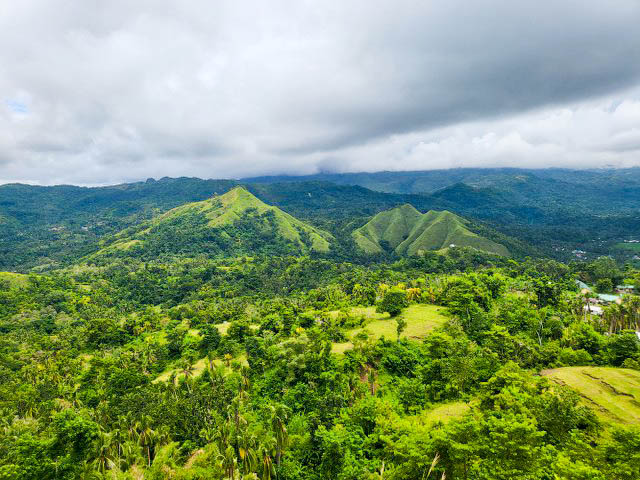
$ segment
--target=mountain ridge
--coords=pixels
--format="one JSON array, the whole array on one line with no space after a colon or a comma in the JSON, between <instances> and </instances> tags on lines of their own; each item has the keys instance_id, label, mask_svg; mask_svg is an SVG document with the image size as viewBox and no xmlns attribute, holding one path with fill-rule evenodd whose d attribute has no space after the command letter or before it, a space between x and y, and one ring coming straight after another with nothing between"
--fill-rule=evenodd
<instances>
[{"instance_id":1,"label":"mountain ridge","mask_svg":"<svg viewBox=\"0 0 640 480\"><path fill-rule=\"evenodd\" d=\"M352 236L357 245L362 251L372 254L383 253L386 245L396 253L400 255L416 255L427 251L440 250L454 246L462 246L475 248L479 250L504 256L509 256L509 250L502 245L470 231L466 220L448 211L437 211L431 210L423 214L409 204L404 204L376 215L364 225L353 232Z\"/></svg>"},{"instance_id":2,"label":"mountain ridge","mask_svg":"<svg viewBox=\"0 0 640 480\"><path fill-rule=\"evenodd\" d=\"M124 230L113 236L111 244L106 242L102 248L91 257L124 252L134 249L138 253L146 247L157 244L162 241L167 241L167 253L172 250L171 244L181 245L174 253L209 253L224 255L233 252L258 253L267 247L269 242L273 244L273 251L283 251L280 253L327 253L333 236L296 218L276 207L265 203L242 186L236 186L227 192L201 201L188 203L174 208L138 226ZM280 248L286 244L287 248Z\"/></svg>"}]
</instances>

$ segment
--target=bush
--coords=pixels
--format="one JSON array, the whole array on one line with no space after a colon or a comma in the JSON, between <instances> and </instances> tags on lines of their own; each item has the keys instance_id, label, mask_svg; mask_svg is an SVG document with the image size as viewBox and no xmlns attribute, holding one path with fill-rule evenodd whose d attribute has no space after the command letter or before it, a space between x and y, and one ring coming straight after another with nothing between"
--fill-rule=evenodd
<instances>
[{"instance_id":1,"label":"bush","mask_svg":"<svg viewBox=\"0 0 640 480\"><path fill-rule=\"evenodd\" d=\"M378 313L388 312L392 317L401 313L402 309L408 306L408 301L405 292L398 288L392 288L386 292L386 293L376 309Z\"/></svg>"}]
</instances>

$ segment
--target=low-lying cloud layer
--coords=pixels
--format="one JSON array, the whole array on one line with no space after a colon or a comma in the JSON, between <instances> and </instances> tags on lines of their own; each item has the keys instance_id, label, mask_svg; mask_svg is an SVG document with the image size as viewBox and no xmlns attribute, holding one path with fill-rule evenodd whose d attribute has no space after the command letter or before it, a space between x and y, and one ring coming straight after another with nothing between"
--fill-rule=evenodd
<instances>
[{"instance_id":1,"label":"low-lying cloud layer","mask_svg":"<svg viewBox=\"0 0 640 480\"><path fill-rule=\"evenodd\" d=\"M312 173L316 171L404 170L469 166L640 166L640 4L636 0L602 1L393 1L316 2L92 1L49 2L42 0L24 0L0 4L0 95L0 182L68 183L101 184L163 176L235 177L276 173Z\"/></svg>"}]
</instances>

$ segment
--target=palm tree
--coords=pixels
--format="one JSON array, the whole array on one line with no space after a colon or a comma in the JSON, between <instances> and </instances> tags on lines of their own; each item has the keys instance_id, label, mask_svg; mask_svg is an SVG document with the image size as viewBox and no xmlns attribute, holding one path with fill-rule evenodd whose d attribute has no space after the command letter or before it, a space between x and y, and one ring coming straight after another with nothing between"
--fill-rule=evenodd
<instances>
[{"instance_id":1,"label":"palm tree","mask_svg":"<svg viewBox=\"0 0 640 480\"><path fill-rule=\"evenodd\" d=\"M275 474L275 470L272 459L271 455L275 441L273 438L268 438L263 444L260 448L260 455L262 459L261 466L262 473L261 480L271 480Z\"/></svg>"},{"instance_id":2,"label":"palm tree","mask_svg":"<svg viewBox=\"0 0 640 480\"><path fill-rule=\"evenodd\" d=\"M286 427L286 422L288 418L289 408L282 404L277 404L270 407L271 413L271 427L275 437L276 443L276 465L279 466L284 449L288 446L288 433Z\"/></svg>"},{"instance_id":3,"label":"palm tree","mask_svg":"<svg viewBox=\"0 0 640 480\"><path fill-rule=\"evenodd\" d=\"M251 384L249 377L250 370L248 366L244 365L243 365L240 370L242 381L241 386L241 390L246 391L250 390Z\"/></svg>"},{"instance_id":4,"label":"palm tree","mask_svg":"<svg viewBox=\"0 0 640 480\"><path fill-rule=\"evenodd\" d=\"M141 447L145 450L147 457L149 468L151 465L151 450L152 446L156 439L155 431L151 428L152 418L146 415L142 415L141 420L136 423L136 429L138 438L138 442Z\"/></svg>"},{"instance_id":5,"label":"palm tree","mask_svg":"<svg viewBox=\"0 0 640 480\"><path fill-rule=\"evenodd\" d=\"M640 296L634 296L636 295L626 297L626 304L627 312L629 316L628 328L635 329L637 332L640 328Z\"/></svg>"},{"instance_id":6,"label":"palm tree","mask_svg":"<svg viewBox=\"0 0 640 480\"><path fill-rule=\"evenodd\" d=\"M92 463L94 467L99 473L104 474L106 471L114 468L116 464L114 460L113 452L114 434L100 431L94 442L95 453L95 457Z\"/></svg>"},{"instance_id":7,"label":"palm tree","mask_svg":"<svg viewBox=\"0 0 640 480\"><path fill-rule=\"evenodd\" d=\"M235 455L234 449L230 445L222 455L223 465L224 471L225 469L225 474L229 479L233 480L235 475L235 469L237 461Z\"/></svg>"},{"instance_id":8,"label":"palm tree","mask_svg":"<svg viewBox=\"0 0 640 480\"><path fill-rule=\"evenodd\" d=\"M257 457L256 450L257 440L255 435L244 430L240 438L239 457L243 464L243 470L246 475L255 469L257 465Z\"/></svg>"}]
</instances>

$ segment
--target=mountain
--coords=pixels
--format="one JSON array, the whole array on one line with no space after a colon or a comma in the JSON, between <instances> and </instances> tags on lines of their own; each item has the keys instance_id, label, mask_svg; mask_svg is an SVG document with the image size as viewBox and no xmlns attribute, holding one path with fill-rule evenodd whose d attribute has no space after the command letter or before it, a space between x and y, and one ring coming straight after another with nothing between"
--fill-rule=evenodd
<instances>
[{"instance_id":1,"label":"mountain","mask_svg":"<svg viewBox=\"0 0 640 480\"><path fill-rule=\"evenodd\" d=\"M357 246L365 252L373 254L382 252L387 249L391 250L401 255L414 255L424 251L444 249L452 245L471 247L487 252L508 256L509 252L506 247L474 233L468 227L470 223L458 216L448 211L432 211L422 214L411 205L407 204L380 213L373 217L368 223L354 231L352 235Z\"/></svg>"},{"instance_id":2,"label":"mountain","mask_svg":"<svg viewBox=\"0 0 640 480\"><path fill-rule=\"evenodd\" d=\"M328 252L332 235L297 219L279 208L266 204L241 185L223 194L202 201L190 203L177 207L151 220L123 231L106 241L98 252L90 257L94 259L105 256L124 256L133 255L145 258L156 258L165 255L187 255L206 254L210 256L231 256L265 254L284 255Z\"/></svg>"},{"instance_id":3,"label":"mountain","mask_svg":"<svg viewBox=\"0 0 640 480\"><path fill-rule=\"evenodd\" d=\"M338 173L324 173L301 176L267 176L241 179L244 183L263 184L290 182L324 181L342 185L358 185L372 190L390 193L412 194L429 194L458 183L462 183L476 187L491 187L501 190L508 190L517 195L523 194L529 201L533 197L539 199L543 194L597 206L603 196L613 194L622 207L628 207L629 193L636 193L640 187L640 167L623 169L592 169L580 170L553 168L543 169L499 168L463 168L417 171ZM537 188L543 186L543 193Z\"/></svg>"}]
</instances>

